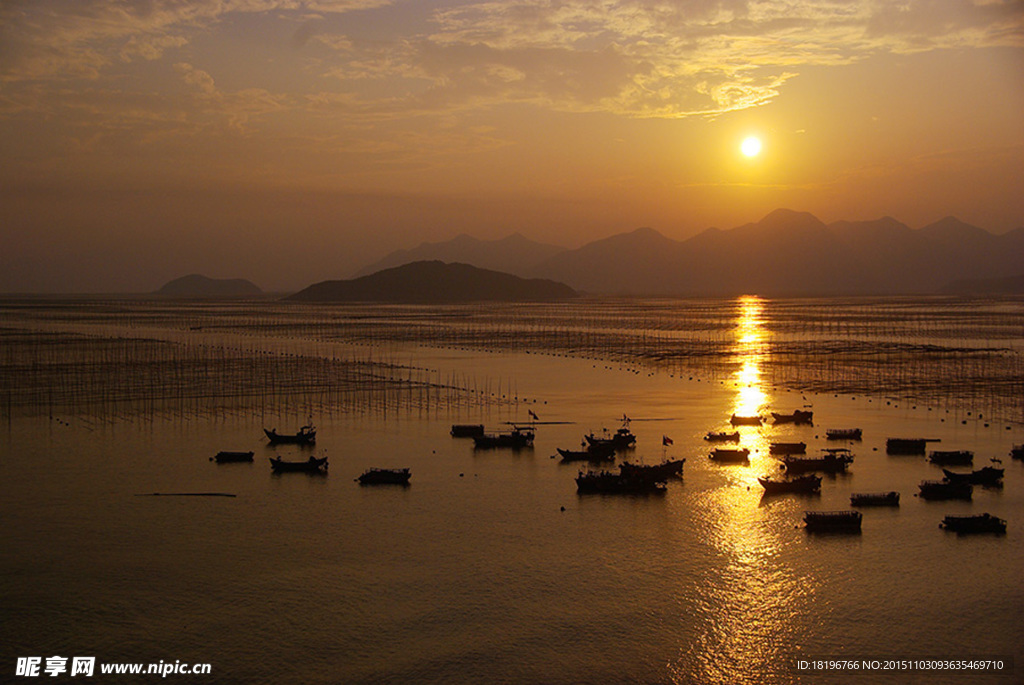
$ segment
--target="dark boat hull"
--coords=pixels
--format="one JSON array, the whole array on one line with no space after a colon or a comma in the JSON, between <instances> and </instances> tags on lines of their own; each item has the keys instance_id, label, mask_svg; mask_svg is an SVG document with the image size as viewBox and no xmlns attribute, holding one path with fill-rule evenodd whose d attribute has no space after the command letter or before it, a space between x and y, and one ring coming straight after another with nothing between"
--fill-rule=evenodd
<instances>
[{"instance_id":1,"label":"dark boat hull","mask_svg":"<svg viewBox=\"0 0 1024 685\"><path fill-rule=\"evenodd\" d=\"M947 500L958 499L970 501L972 498L973 488L970 484L960 483L938 482L924 482L919 485L920 497L927 500Z\"/></svg>"},{"instance_id":2,"label":"dark boat hull","mask_svg":"<svg viewBox=\"0 0 1024 685\"><path fill-rule=\"evenodd\" d=\"M1000 485L1004 474L1004 470L991 467L986 467L969 473L955 473L943 468L945 480L952 483L965 483L973 485L991 486Z\"/></svg>"},{"instance_id":3,"label":"dark boat hull","mask_svg":"<svg viewBox=\"0 0 1024 685\"><path fill-rule=\"evenodd\" d=\"M485 433L483 424L463 425L456 424L451 426L450 434L452 437L459 438L471 438L482 437Z\"/></svg>"},{"instance_id":4,"label":"dark boat hull","mask_svg":"<svg viewBox=\"0 0 1024 685\"><path fill-rule=\"evenodd\" d=\"M888 454L903 455L924 455L926 450L927 439L911 439L889 438L886 443L886 450Z\"/></svg>"},{"instance_id":5,"label":"dark boat hull","mask_svg":"<svg viewBox=\"0 0 1024 685\"><path fill-rule=\"evenodd\" d=\"M1004 534L1006 530L1006 521L986 513L981 515L969 516L946 516L940 526L946 530L960 534L972 534L987 533Z\"/></svg>"},{"instance_id":6,"label":"dark boat hull","mask_svg":"<svg viewBox=\"0 0 1024 685\"><path fill-rule=\"evenodd\" d=\"M929 462L938 465L969 465L973 464L974 452L966 451L932 451L929 456Z\"/></svg>"},{"instance_id":7,"label":"dark boat hull","mask_svg":"<svg viewBox=\"0 0 1024 685\"><path fill-rule=\"evenodd\" d=\"M771 443L769 447L769 453L773 455L781 455L802 454L806 454L806 444L802 442L797 443Z\"/></svg>"},{"instance_id":8,"label":"dark boat hull","mask_svg":"<svg viewBox=\"0 0 1024 685\"><path fill-rule=\"evenodd\" d=\"M784 424L788 423L799 424L807 424L809 425L813 423L813 411L805 411L797 410L790 414L782 414L774 412L771 413L775 424Z\"/></svg>"},{"instance_id":9,"label":"dark boat hull","mask_svg":"<svg viewBox=\"0 0 1024 685\"><path fill-rule=\"evenodd\" d=\"M855 511L840 511L838 512L806 512L804 519L807 530L821 532L859 532L861 529L862 515Z\"/></svg>"},{"instance_id":10,"label":"dark boat hull","mask_svg":"<svg viewBox=\"0 0 1024 685\"><path fill-rule=\"evenodd\" d=\"M776 481L768 478L758 478L759 482L765 490L765 494L798 493L811 493L820 491L821 478L814 476L805 476L797 479Z\"/></svg>"},{"instance_id":11,"label":"dark boat hull","mask_svg":"<svg viewBox=\"0 0 1024 685\"><path fill-rule=\"evenodd\" d=\"M478 449L508 448L515 449L520 449L532 447L534 438L534 434L531 432L514 431L510 433L493 435L486 435L474 437L474 447Z\"/></svg>"},{"instance_id":12,"label":"dark boat hull","mask_svg":"<svg viewBox=\"0 0 1024 685\"><path fill-rule=\"evenodd\" d=\"M300 432L296 434L279 434L274 430L270 430L264 429L266 436L271 444L315 444L316 431Z\"/></svg>"},{"instance_id":13,"label":"dark boat hull","mask_svg":"<svg viewBox=\"0 0 1024 685\"><path fill-rule=\"evenodd\" d=\"M408 485L411 477L411 472L409 468L399 469L383 469L371 468L356 479L360 484L367 485L389 484L396 485Z\"/></svg>"},{"instance_id":14,"label":"dark boat hull","mask_svg":"<svg viewBox=\"0 0 1024 685\"><path fill-rule=\"evenodd\" d=\"M660 464L650 465L640 465L628 463L624 463L619 466L620 472L623 476L630 477L645 478L651 480L664 481L670 478L677 478L681 476L685 459L666 461Z\"/></svg>"},{"instance_id":15,"label":"dark boat hull","mask_svg":"<svg viewBox=\"0 0 1024 685\"><path fill-rule=\"evenodd\" d=\"M614 448L595 447L590 449L582 450L568 450L557 448L557 451L561 457L562 462L586 461L591 462L612 461L616 458Z\"/></svg>"},{"instance_id":16,"label":"dark boat hull","mask_svg":"<svg viewBox=\"0 0 1024 685\"><path fill-rule=\"evenodd\" d=\"M320 473L325 472L328 466L328 461L327 457L319 458L310 457L308 461L292 462L285 461L279 458L270 458L271 467L274 473L293 472Z\"/></svg>"},{"instance_id":17,"label":"dark boat hull","mask_svg":"<svg viewBox=\"0 0 1024 685\"><path fill-rule=\"evenodd\" d=\"M664 493L666 485L664 481L640 477L631 477L609 472L579 474L576 479L578 492L582 494L647 494Z\"/></svg>"},{"instance_id":18,"label":"dark boat hull","mask_svg":"<svg viewBox=\"0 0 1024 685\"><path fill-rule=\"evenodd\" d=\"M869 493L855 494L851 495L851 506L865 507L872 506L891 506L898 507L900 497L898 492L889 492L887 493Z\"/></svg>"},{"instance_id":19,"label":"dark boat hull","mask_svg":"<svg viewBox=\"0 0 1024 685\"><path fill-rule=\"evenodd\" d=\"M254 453L250 451L248 452L238 452L222 451L213 457L213 460L217 463L229 463L254 462Z\"/></svg>"},{"instance_id":20,"label":"dark boat hull","mask_svg":"<svg viewBox=\"0 0 1024 685\"><path fill-rule=\"evenodd\" d=\"M749 450L744 448L735 450L727 449L719 449L713 450L708 458L719 463L738 464L745 464L749 463Z\"/></svg>"}]
</instances>

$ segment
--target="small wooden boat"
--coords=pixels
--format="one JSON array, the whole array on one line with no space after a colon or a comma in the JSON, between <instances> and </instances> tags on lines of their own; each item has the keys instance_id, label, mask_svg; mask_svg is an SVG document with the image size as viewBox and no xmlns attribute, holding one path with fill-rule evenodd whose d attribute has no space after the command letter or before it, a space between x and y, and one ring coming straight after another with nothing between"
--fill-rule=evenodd
<instances>
[{"instance_id":1,"label":"small wooden boat","mask_svg":"<svg viewBox=\"0 0 1024 685\"><path fill-rule=\"evenodd\" d=\"M974 452L961 449L960 451L932 451L929 455L929 461L934 464L939 465L971 465L973 462Z\"/></svg>"},{"instance_id":2,"label":"small wooden boat","mask_svg":"<svg viewBox=\"0 0 1024 685\"><path fill-rule=\"evenodd\" d=\"M969 473L956 473L943 468L943 471L946 481L958 483L968 483L974 485L1001 485L1001 481L1004 475L1005 470L993 467L983 467L982 469L973 471Z\"/></svg>"},{"instance_id":3,"label":"small wooden boat","mask_svg":"<svg viewBox=\"0 0 1024 685\"><path fill-rule=\"evenodd\" d=\"M813 475L807 475L802 477L786 480L775 480L770 477L759 477L758 480L764 489L766 494L772 494L798 492L808 493L820 491L821 477Z\"/></svg>"},{"instance_id":4,"label":"small wooden boat","mask_svg":"<svg viewBox=\"0 0 1024 685\"><path fill-rule=\"evenodd\" d=\"M215 456L210 459L218 464L225 463L254 462L254 452L250 451L246 452L236 451L220 451Z\"/></svg>"},{"instance_id":5,"label":"small wooden boat","mask_svg":"<svg viewBox=\"0 0 1024 685\"><path fill-rule=\"evenodd\" d=\"M562 462L586 461L590 462L615 461L615 448L610 445L592 445L580 450L570 450L559 448L555 448L561 457Z\"/></svg>"},{"instance_id":6,"label":"small wooden boat","mask_svg":"<svg viewBox=\"0 0 1024 685\"><path fill-rule=\"evenodd\" d=\"M931 439L915 438L911 439L905 438L888 438L886 444L886 450L888 454L901 455L925 455L927 442L936 442L939 440Z\"/></svg>"},{"instance_id":7,"label":"small wooden boat","mask_svg":"<svg viewBox=\"0 0 1024 685\"><path fill-rule=\"evenodd\" d=\"M709 459L723 463L749 463L749 449L745 448L735 449L716 448L709 455Z\"/></svg>"},{"instance_id":8,"label":"small wooden boat","mask_svg":"<svg viewBox=\"0 0 1024 685\"><path fill-rule=\"evenodd\" d=\"M355 480L364 485L377 484L389 484L408 485L411 473L409 468L392 469L374 468L370 468Z\"/></svg>"},{"instance_id":9,"label":"small wooden boat","mask_svg":"<svg viewBox=\"0 0 1024 685\"><path fill-rule=\"evenodd\" d=\"M763 421L762 417L758 415L748 416L742 416L735 414L733 414L730 420L731 425L735 426L744 425L761 426Z\"/></svg>"},{"instance_id":10,"label":"small wooden boat","mask_svg":"<svg viewBox=\"0 0 1024 685\"><path fill-rule=\"evenodd\" d=\"M680 477L685 462L685 458L676 460L666 460L659 464L650 465L634 464L627 462L619 465L620 472L623 476L630 477L638 477L656 480L657 481L665 481L670 478L675 477Z\"/></svg>"},{"instance_id":11,"label":"small wooden boat","mask_svg":"<svg viewBox=\"0 0 1024 685\"><path fill-rule=\"evenodd\" d=\"M985 512L984 514L969 516L946 516L940 526L946 530L962 534L989 533L1004 534L1006 530L1006 521Z\"/></svg>"},{"instance_id":12,"label":"small wooden boat","mask_svg":"<svg viewBox=\"0 0 1024 685\"><path fill-rule=\"evenodd\" d=\"M898 492L893 491L885 493L855 493L850 496L851 506L894 506L898 507L900 496Z\"/></svg>"},{"instance_id":13,"label":"small wooden boat","mask_svg":"<svg viewBox=\"0 0 1024 685\"><path fill-rule=\"evenodd\" d=\"M473 438L483 436L485 432L483 424L455 424L451 426L450 435L454 438Z\"/></svg>"},{"instance_id":14,"label":"small wooden boat","mask_svg":"<svg viewBox=\"0 0 1024 685\"><path fill-rule=\"evenodd\" d=\"M504 448L519 449L532 447L534 438L534 431L527 429L521 429L517 427L511 431L494 434L485 434L481 436L474 437L474 448L479 449Z\"/></svg>"},{"instance_id":15,"label":"small wooden boat","mask_svg":"<svg viewBox=\"0 0 1024 685\"><path fill-rule=\"evenodd\" d=\"M811 424L813 419L813 411L796 410L789 414L771 412L775 424L783 424L787 423L802 424Z\"/></svg>"},{"instance_id":16,"label":"small wooden boat","mask_svg":"<svg viewBox=\"0 0 1024 685\"><path fill-rule=\"evenodd\" d=\"M664 493L666 486L666 481L648 477L631 476L605 471L597 472L579 473L576 479L578 493L627 494L639 494Z\"/></svg>"},{"instance_id":17,"label":"small wooden boat","mask_svg":"<svg viewBox=\"0 0 1024 685\"><path fill-rule=\"evenodd\" d=\"M973 486L967 483L953 483L946 481L924 481L919 484L920 498L928 500L948 500L955 499L972 500Z\"/></svg>"},{"instance_id":18,"label":"small wooden boat","mask_svg":"<svg viewBox=\"0 0 1024 685\"><path fill-rule=\"evenodd\" d=\"M801 457L786 455L783 459L784 468L791 473L814 471L833 473L845 472L847 468L854 458L848 449L842 448L824 450L822 455L818 457Z\"/></svg>"},{"instance_id":19,"label":"small wooden boat","mask_svg":"<svg viewBox=\"0 0 1024 685\"><path fill-rule=\"evenodd\" d=\"M769 447L769 453L773 455L779 455L802 454L806 453L806 444L802 442L772 442Z\"/></svg>"},{"instance_id":20,"label":"small wooden boat","mask_svg":"<svg viewBox=\"0 0 1024 685\"><path fill-rule=\"evenodd\" d=\"M289 461L285 461L279 457L269 459L274 473L291 472L324 473L328 467L328 458L324 457L318 458L310 456L308 460L295 462Z\"/></svg>"},{"instance_id":21,"label":"small wooden boat","mask_svg":"<svg viewBox=\"0 0 1024 685\"><path fill-rule=\"evenodd\" d=\"M617 430L614 435L607 437L599 437L592 434L585 435L585 439L590 446L610 446L614 449L626 449L635 445L637 439L628 427L623 426Z\"/></svg>"},{"instance_id":22,"label":"small wooden boat","mask_svg":"<svg viewBox=\"0 0 1024 685\"><path fill-rule=\"evenodd\" d=\"M1024 460L1024 444L1019 445L1013 445L1011 449L1010 455L1013 459L1020 460Z\"/></svg>"},{"instance_id":23,"label":"small wooden boat","mask_svg":"<svg viewBox=\"0 0 1024 685\"><path fill-rule=\"evenodd\" d=\"M851 440L858 441L862 439L862 429L858 428L851 428L847 429L832 429L826 430L826 440Z\"/></svg>"},{"instance_id":24,"label":"small wooden boat","mask_svg":"<svg viewBox=\"0 0 1024 685\"><path fill-rule=\"evenodd\" d=\"M277 433L276 428L270 430L264 429L265 434L271 444L315 444L316 430L311 424L301 427L297 433L293 434L281 434Z\"/></svg>"},{"instance_id":25,"label":"small wooden boat","mask_svg":"<svg viewBox=\"0 0 1024 685\"><path fill-rule=\"evenodd\" d=\"M861 531L862 513L855 511L806 511L804 521L808 531L841 531L850 532Z\"/></svg>"},{"instance_id":26,"label":"small wooden boat","mask_svg":"<svg viewBox=\"0 0 1024 685\"><path fill-rule=\"evenodd\" d=\"M737 430L732 432L708 432L703 439L710 442L739 442L740 438L740 434Z\"/></svg>"}]
</instances>

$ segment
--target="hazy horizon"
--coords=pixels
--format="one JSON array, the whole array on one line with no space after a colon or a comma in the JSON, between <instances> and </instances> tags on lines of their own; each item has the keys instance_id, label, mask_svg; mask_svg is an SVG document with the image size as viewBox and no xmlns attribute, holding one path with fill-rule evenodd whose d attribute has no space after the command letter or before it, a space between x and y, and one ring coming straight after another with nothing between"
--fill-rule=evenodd
<instances>
[{"instance_id":1,"label":"hazy horizon","mask_svg":"<svg viewBox=\"0 0 1024 685\"><path fill-rule=\"evenodd\" d=\"M0 223L6 232L0 262L0 292L145 292L186 273L249 278L266 290L291 290L319 280L342 277L394 250L468 234L494 240L518 231L533 240L573 247L645 226L680 241L713 226L726 229L755 221L781 206L811 213L826 223L893 217L915 229L950 215L999 235L1024 225L1024 8L1019 2L883 3L684 2L667 5L637 0L605 4L527 1L422 4L388 0L137 2L43 0L0 6L0 142L6 162L0 170ZM753 136L761 145L741 153L741 142Z\"/></svg>"}]
</instances>

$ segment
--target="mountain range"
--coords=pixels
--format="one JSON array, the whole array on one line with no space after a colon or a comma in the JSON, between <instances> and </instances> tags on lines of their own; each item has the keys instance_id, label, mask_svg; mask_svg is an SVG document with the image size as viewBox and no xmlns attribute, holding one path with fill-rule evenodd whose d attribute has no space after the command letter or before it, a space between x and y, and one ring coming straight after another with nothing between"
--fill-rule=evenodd
<instances>
[{"instance_id":1,"label":"mountain range","mask_svg":"<svg viewBox=\"0 0 1024 685\"><path fill-rule=\"evenodd\" d=\"M369 275L349 280L326 281L314 284L285 299L308 302L377 302L430 304L487 301L542 301L566 299L576 297L577 293L564 284L544 279L525 279L510 274L459 263L446 263L434 260L415 262L381 270Z\"/></svg>"},{"instance_id":2,"label":"mountain range","mask_svg":"<svg viewBox=\"0 0 1024 685\"><path fill-rule=\"evenodd\" d=\"M198 274L192 274L169 281L151 295L158 297L190 299L224 299L261 297L264 291L250 281L243 279L217 279Z\"/></svg>"},{"instance_id":3,"label":"mountain range","mask_svg":"<svg viewBox=\"0 0 1024 685\"><path fill-rule=\"evenodd\" d=\"M727 296L751 292L768 296L910 294L928 294L946 291L952 283L1024 275L1024 227L999 236L950 217L916 230L888 216L872 221L839 221L827 225L810 213L778 209L758 221L724 231L713 227L684 241L675 241L650 228L642 228L570 249L534 242L518 234L496 241L480 240L464 235L443 243L425 243L414 249L397 251L359 272L368 273L381 268L421 260L459 261L524 277L555 279L585 293L622 295Z\"/></svg>"}]
</instances>

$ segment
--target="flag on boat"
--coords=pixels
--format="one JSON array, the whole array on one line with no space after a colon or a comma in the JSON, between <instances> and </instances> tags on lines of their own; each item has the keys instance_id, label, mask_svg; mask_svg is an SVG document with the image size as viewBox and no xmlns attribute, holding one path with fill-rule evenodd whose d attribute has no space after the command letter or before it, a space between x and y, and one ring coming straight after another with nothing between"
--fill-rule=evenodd
<instances>
[{"instance_id":1,"label":"flag on boat","mask_svg":"<svg viewBox=\"0 0 1024 685\"><path fill-rule=\"evenodd\" d=\"M531 410L528 409L528 413L530 417L534 420L539 420L539 418L536 414L536 413Z\"/></svg>"},{"instance_id":2,"label":"flag on boat","mask_svg":"<svg viewBox=\"0 0 1024 685\"><path fill-rule=\"evenodd\" d=\"M663 436L663 444L664 446L668 446L673 444L673 440L667 436Z\"/></svg>"}]
</instances>

